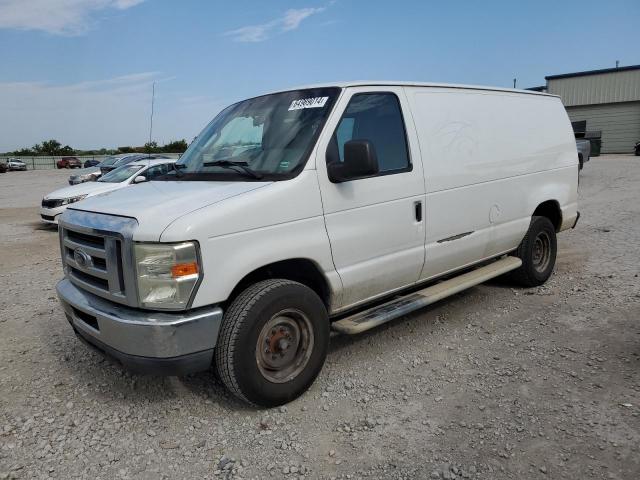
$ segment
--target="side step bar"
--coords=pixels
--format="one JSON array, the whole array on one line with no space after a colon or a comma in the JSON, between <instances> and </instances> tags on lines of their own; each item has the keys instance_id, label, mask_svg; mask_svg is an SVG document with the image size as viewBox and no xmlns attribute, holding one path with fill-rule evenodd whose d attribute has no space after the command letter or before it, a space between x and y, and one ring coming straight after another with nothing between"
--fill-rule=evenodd
<instances>
[{"instance_id":1,"label":"side step bar","mask_svg":"<svg viewBox=\"0 0 640 480\"><path fill-rule=\"evenodd\" d=\"M331 328L341 333L350 335L357 334L378 326L455 294L520 267L522 262L519 258L508 256L497 261L471 271L433 285L405 296L391 300L381 305L366 310L332 323Z\"/></svg>"}]
</instances>

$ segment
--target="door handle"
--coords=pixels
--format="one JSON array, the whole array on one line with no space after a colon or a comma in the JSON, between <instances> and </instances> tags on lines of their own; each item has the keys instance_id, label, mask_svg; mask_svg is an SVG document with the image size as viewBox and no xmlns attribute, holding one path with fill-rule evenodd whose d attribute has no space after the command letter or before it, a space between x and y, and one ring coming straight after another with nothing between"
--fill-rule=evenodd
<instances>
[{"instance_id":1,"label":"door handle","mask_svg":"<svg viewBox=\"0 0 640 480\"><path fill-rule=\"evenodd\" d=\"M418 223L422 222L422 201L415 201L414 204L415 218Z\"/></svg>"}]
</instances>

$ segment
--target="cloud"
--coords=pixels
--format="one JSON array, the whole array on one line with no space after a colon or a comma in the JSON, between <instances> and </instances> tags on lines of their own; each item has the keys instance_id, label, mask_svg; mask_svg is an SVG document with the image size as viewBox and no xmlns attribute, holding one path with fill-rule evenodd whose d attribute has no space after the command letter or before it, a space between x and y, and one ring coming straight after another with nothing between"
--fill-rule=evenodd
<instances>
[{"instance_id":1,"label":"cloud","mask_svg":"<svg viewBox=\"0 0 640 480\"><path fill-rule=\"evenodd\" d=\"M240 42L260 42L266 40L275 34L294 30L298 28L303 20L313 15L324 11L326 7L311 8L291 9L286 11L282 17L263 24L253 25L243 27L229 31L223 34L230 37L235 41Z\"/></svg>"},{"instance_id":2,"label":"cloud","mask_svg":"<svg viewBox=\"0 0 640 480\"><path fill-rule=\"evenodd\" d=\"M304 8L302 9L291 9L286 11L284 16L282 20L282 27L283 31L287 31L297 29L302 21L310 16L324 11L324 8Z\"/></svg>"},{"instance_id":3,"label":"cloud","mask_svg":"<svg viewBox=\"0 0 640 480\"><path fill-rule=\"evenodd\" d=\"M162 144L176 138L192 139L227 102L220 99L173 92L168 78L162 76L157 72L140 72L111 78L67 84L53 84L45 82L0 82L0 103L3 113L0 117L0 152L11 151L30 146L52 137L75 148L88 149L129 145L142 145L148 140L151 91L151 83L156 81L156 89L153 139Z\"/></svg>"},{"instance_id":4,"label":"cloud","mask_svg":"<svg viewBox=\"0 0 640 480\"><path fill-rule=\"evenodd\" d=\"M143 0L0 0L0 29L37 30L59 35L79 35L88 31L92 23L92 14L102 10L109 9L126 10L145 1Z\"/></svg>"}]
</instances>

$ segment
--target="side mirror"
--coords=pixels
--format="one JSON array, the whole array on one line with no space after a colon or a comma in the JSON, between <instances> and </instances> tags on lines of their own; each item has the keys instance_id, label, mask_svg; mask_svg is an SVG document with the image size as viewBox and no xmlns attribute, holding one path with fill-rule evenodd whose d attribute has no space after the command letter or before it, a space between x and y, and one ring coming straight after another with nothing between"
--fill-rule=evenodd
<instances>
[{"instance_id":1,"label":"side mirror","mask_svg":"<svg viewBox=\"0 0 640 480\"><path fill-rule=\"evenodd\" d=\"M142 175L141 175L134 177L133 183L136 184L142 183L147 181L146 177Z\"/></svg>"},{"instance_id":2,"label":"side mirror","mask_svg":"<svg viewBox=\"0 0 640 480\"><path fill-rule=\"evenodd\" d=\"M373 176L379 174L379 168L377 156L373 144L367 140L352 140L345 143L344 148L344 162L334 161L327 165L328 173L330 181L334 183L339 183L351 180Z\"/></svg>"}]
</instances>

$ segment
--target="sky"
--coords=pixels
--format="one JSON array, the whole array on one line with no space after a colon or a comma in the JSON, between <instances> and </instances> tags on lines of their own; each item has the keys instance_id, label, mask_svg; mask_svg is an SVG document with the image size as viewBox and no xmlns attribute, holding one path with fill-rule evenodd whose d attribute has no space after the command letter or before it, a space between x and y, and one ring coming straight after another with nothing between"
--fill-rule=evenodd
<instances>
[{"instance_id":1,"label":"sky","mask_svg":"<svg viewBox=\"0 0 640 480\"><path fill-rule=\"evenodd\" d=\"M176 139L192 139L225 106L242 99L278 89L339 80L403 80L512 87L514 77L520 89L544 84L546 75L614 67L616 59L623 65L640 64L640 0L578 1L538 1L322 0L0 0L0 152L30 146L50 138L80 149L141 145L148 141L152 83L156 91L152 139L160 144Z\"/></svg>"}]
</instances>

